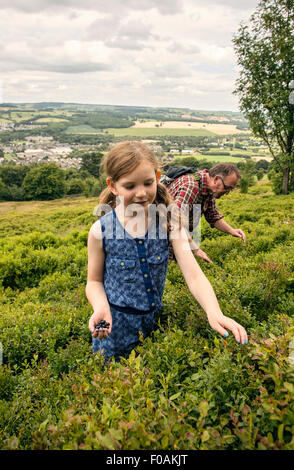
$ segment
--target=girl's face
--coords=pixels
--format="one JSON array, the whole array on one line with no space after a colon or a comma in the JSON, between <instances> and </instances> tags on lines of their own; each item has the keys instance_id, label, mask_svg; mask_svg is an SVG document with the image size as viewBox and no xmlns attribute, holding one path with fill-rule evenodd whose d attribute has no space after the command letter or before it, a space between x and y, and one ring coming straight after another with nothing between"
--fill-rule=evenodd
<instances>
[{"instance_id":1,"label":"girl's face","mask_svg":"<svg viewBox=\"0 0 294 470\"><path fill-rule=\"evenodd\" d=\"M160 171L156 171L150 162L142 161L132 172L120 178L116 182L112 182L111 178L107 178L107 183L112 193L116 196L123 197L124 199L124 203L125 209L128 205L136 203L140 205L147 211L149 204L152 204L155 200L157 188L157 183L160 177Z\"/></svg>"}]
</instances>

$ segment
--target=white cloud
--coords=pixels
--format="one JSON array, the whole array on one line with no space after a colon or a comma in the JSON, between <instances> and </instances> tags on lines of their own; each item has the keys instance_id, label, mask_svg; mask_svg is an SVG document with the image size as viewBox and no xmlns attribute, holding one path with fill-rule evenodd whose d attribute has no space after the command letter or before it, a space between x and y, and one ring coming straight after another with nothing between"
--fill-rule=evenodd
<instances>
[{"instance_id":1,"label":"white cloud","mask_svg":"<svg viewBox=\"0 0 294 470\"><path fill-rule=\"evenodd\" d=\"M107 0L83 0L82 2L79 0L30 0L29 2L25 2L22 0L0 0L0 9L12 9L27 13L32 13L50 10L62 10L70 8L81 10L91 10L108 13L135 9L145 11L155 7L162 15L171 14L175 14L182 10L182 0Z\"/></svg>"},{"instance_id":2,"label":"white cloud","mask_svg":"<svg viewBox=\"0 0 294 470\"><path fill-rule=\"evenodd\" d=\"M248 19L258 0L251 0L246 2L225 0L112 0L60 0L33 0L29 2L0 0L0 22L2 41L0 49L0 65L4 101L55 101L162 106L172 106L208 109L237 109L237 100L232 95L236 74L235 59L232 44L232 33L236 32L241 19Z\"/></svg>"}]
</instances>

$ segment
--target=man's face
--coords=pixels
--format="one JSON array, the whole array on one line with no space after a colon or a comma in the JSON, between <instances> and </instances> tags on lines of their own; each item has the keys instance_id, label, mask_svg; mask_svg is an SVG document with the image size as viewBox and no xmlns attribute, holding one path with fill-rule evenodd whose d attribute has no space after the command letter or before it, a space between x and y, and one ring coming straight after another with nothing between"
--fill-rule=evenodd
<instances>
[{"instance_id":1,"label":"man's face","mask_svg":"<svg viewBox=\"0 0 294 470\"><path fill-rule=\"evenodd\" d=\"M231 191L234 190L237 184L239 179L236 173L232 173L232 174L227 176L217 175L212 178L210 188L211 189L213 193L215 198L219 198L225 194L227 194Z\"/></svg>"}]
</instances>

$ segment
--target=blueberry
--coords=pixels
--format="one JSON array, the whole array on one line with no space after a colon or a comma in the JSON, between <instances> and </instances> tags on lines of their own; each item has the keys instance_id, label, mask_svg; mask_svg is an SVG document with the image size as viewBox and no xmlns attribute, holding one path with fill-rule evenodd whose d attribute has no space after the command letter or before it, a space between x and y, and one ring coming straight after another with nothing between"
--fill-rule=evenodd
<instances>
[{"instance_id":1,"label":"blueberry","mask_svg":"<svg viewBox=\"0 0 294 470\"><path fill-rule=\"evenodd\" d=\"M95 326L95 330L98 331L100 330L98 329L108 329L110 325L109 323L104 320L102 320Z\"/></svg>"}]
</instances>

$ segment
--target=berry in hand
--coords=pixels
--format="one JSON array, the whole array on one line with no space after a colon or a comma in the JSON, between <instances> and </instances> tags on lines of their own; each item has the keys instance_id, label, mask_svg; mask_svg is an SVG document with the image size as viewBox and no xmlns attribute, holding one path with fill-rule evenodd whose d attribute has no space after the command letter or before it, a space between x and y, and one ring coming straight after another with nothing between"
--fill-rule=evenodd
<instances>
[{"instance_id":1,"label":"berry in hand","mask_svg":"<svg viewBox=\"0 0 294 470\"><path fill-rule=\"evenodd\" d=\"M95 325L95 330L99 332L102 329L108 329L110 325L111 324L105 321L106 320L103 320L99 321L99 323Z\"/></svg>"}]
</instances>

